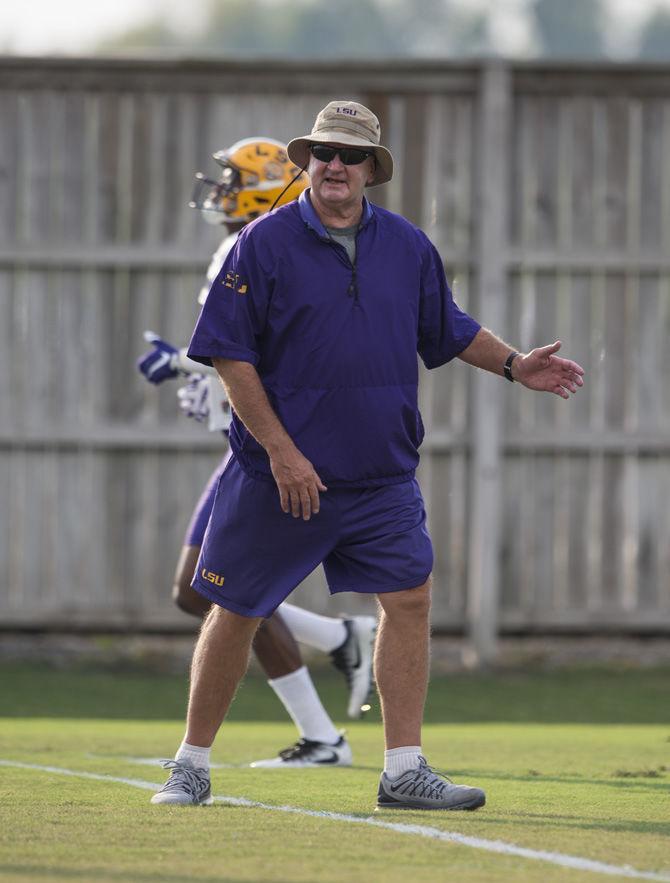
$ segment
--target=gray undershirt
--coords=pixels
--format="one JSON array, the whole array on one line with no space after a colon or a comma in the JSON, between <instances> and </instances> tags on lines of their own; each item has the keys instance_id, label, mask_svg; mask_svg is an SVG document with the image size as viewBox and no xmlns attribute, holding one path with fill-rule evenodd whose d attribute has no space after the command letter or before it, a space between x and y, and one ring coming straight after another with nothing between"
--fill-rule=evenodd
<instances>
[{"instance_id":1,"label":"gray undershirt","mask_svg":"<svg viewBox=\"0 0 670 883\"><path fill-rule=\"evenodd\" d=\"M356 253L356 243L355 238L359 227L359 223L349 227L341 228L326 227L325 229L333 240L344 247L353 266L354 265Z\"/></svg>"}]
</instances>

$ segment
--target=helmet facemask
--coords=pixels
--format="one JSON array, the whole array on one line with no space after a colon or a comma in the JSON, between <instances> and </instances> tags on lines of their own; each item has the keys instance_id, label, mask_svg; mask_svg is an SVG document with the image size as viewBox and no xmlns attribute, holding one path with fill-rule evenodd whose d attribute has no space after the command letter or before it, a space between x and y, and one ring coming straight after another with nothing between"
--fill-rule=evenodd
<instances>
[{"instance_id":1,"label":"helmet facemask","mask_svg":"<svg viewBox=\"0 0 670 883\"><path fill-rule=\"evenodd\" d=\"M222 169L220 180L214 180L198 172L189 206L199 209L208 223L246 223L270 210L277 200L277 205L284 205L296 198L308 184L308 177L297 168L289 159L283 144L272 139L254 138L238 142L227 150L216 153L212 156Z\"/></svg>"}]
</instances>

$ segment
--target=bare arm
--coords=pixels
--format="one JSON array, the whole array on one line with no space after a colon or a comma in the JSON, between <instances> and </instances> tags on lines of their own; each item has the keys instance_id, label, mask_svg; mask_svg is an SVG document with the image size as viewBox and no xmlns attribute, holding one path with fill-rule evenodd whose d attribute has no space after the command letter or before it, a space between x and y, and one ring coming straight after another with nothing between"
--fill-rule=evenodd
<instances>
[{"instance_id":1,"label":"bare arm","mask_svg":"<svg viewBox=\"0 0 670 883\"><path fill-rule=\"evenodd\" d=\"M555 355L561 346L561 342L557 341L552 344L531 350L528 354L521 353L512 361L511 370L513 379L530 389L554 393L566 399L583 385L583 368L575 362ZM499 375L504 375L503 367L508 356L515 350L487 329L481 328L467 348L458 355L464 362Z\"/></svg>"},{"instance_id":2,"label":"bare arm","mask_svg":"<svg viewBox=\"0 0 670 883\"><path fill-rule=\"evenodd\" d=\"M234 410L257 441L268 453L271 469L279 491L281 507L285 513L291 511L293 516L309 520L312 514L317 514L320 508L319 493L327 490L309 460L299 451L274 412L254 366L246 362L226 359L214 358L213 363L222 381Z\"/></svg>"}]
</instances>

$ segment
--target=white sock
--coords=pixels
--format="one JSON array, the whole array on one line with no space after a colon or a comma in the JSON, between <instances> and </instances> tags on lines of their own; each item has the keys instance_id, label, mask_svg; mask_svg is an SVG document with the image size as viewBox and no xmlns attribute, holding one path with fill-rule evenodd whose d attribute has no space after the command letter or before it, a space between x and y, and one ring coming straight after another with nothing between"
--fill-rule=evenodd
<instances>
[{"instance_id":1,"label":"white sock","mask_svg":"<svg viewBox=\"0 0 670 883\"><path fill-rule=\"evenodd\" d=\"M209 770L210 760L210 755L211 747L207 748L191 745L184 740L181 744L175 756L175 760L180 761L184 761L196 768Z\"/></svg>"},{"instance_id":2,"label":"white sock","mask_svg":"<svg viewBox=\"0 0 670 883\"><path fill-rule=\"evenodd\" d=\"M419 767L419 758L422 754L421 746L405 746L384 751L384 772L389 778L393 779L397 778L405 772Z\"/></svg>"},{"instance_id":3,"label":"white sock","mask_svg":"<svg viewBox=\"0 0 670 883\"><path fill-rule=\"evenodd\" d=\"M343 619L323 616L287 603L282 603L278 609L285 622L297 641L327 653L331 652L343 644L347 636L346 628Z\"/></svg>"},{"instance_id":4,"label":"white sock","mask_svg":"<svg viewBox=\"0 0 670 883\"><path fill-rule=\"evenodd\" d=\"M301 737L314 741L324 742L332 745L339 741L340 735L324 708L320 700L306 666L287 675L268 681L298 729Z\"/></svg>"}]
</instances>

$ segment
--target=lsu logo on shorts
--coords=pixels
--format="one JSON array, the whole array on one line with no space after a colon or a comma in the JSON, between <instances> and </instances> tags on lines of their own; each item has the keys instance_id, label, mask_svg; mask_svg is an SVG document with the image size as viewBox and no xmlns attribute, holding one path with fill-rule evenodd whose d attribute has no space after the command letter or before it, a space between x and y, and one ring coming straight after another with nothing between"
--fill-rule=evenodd
<instances>
[{"instance_id":1,"label":"lsu logo on shorts","mask_svg":"<svg viewBox=\"0 0 670 883\"><path fill-rule=\"evenodd\" d=\"M202 578L215 585L219 587L223 585L225 578L213 572L209 571L203 567L201 573Z\"/></svg>"}]
</instances>

